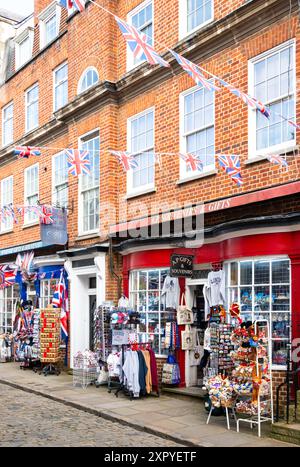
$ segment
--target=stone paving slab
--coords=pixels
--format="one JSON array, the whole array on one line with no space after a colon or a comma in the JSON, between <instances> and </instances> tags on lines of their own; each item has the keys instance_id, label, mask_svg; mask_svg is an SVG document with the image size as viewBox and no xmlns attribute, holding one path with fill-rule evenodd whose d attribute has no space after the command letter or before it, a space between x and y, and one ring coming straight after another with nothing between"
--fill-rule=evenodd
<instances>
[{"instance_id":1,"label":"stone paving slab","mask_svg":"<svg viewBox=\"0 0 300 467\"><path fill-rule=\"evenodd\" d=\"M90 385L87 389L73 388L72 376L65 374L58 376L45 376L34 373L30 370L20 371L18 363L0 364L0 382L52 399L46 403L54 401L69 405L68 410L78 409L88 412L87 417L95 414L102 417L102 421L116 420L122 424L163 438L167 438L176 443L192 446L248 446L249 444L257 446L279 446L286 447L290 445L273 439L267 438L268 428L263 426L263 438L259 439L248 427L242 428L240 433L236 433L234 421L231 421L232 430L227 431L225 417L212 417L210 424L206 426L207 413L201 400L184 400L162 395L160 397L154 396L139 400L131 400L121 393L117 399L113 392L108 395L107 388L102 386L98 388ZM59 423L60 415L54 422ZM72 426L76 428L76 422ZM14 413L19 409L15 408Z\"/></svg>"}]
</instances>

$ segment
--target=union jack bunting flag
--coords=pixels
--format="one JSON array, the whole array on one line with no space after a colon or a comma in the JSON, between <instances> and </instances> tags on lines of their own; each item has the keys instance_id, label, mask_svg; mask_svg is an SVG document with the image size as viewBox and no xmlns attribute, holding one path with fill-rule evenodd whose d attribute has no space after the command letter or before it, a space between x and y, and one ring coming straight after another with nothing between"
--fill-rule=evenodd
<instances>
[{"instance_id":1,"label":"union jack bunting flag","mask_svg":"<svg viewBox=\"0 0 300 467\"><path fill-rule=\"evenodd\" d=\"M118 158L119 162L123 167L124 171L128 171L132 169L138 168L138 163L135 157L129 153L124 151L110 151L111 153L112 154Z\"/></svg>"},{"instance_id":2,"label":"union jack bunting flag","mask_svg":"<svg viewBox=\"0 0 300 467\"><path fill-rule=\"evenodd\" d=\"M78 177L81 173L82 174L90 175L90 162L89 155L88 151L83 150L71 149L67 149L66 151L68 167L69 167L68 172L68 173L73 175Z\"/></svg>"},{"instance_id":3,"label":"union jack bunting flag","mask_svg":"<svg viewBox=\"0 0 300 467\"><path fill-rule=\"evenodd\" d=\"M154 49L151 44L147 43L147 35L139 31L133 26L120 19L119 17L115 16L115 20L116 20L121 31L129 47L132 52L135 59L140 60L145 60L152 65L156 65L157 64L166 67L170 67L169 63L162 59L162 58Z\"/></svg>"},{"instance_id":4,"label":"union jack bunting flag","mask_svg":"<svg viewBox=\"0 0 300 467\"><path fill-rule=\"evenodd\" d=\"M84 11L85 7L85 0L59 0L59 3L62 7L70 9L74 7L79 11L81 12Z\"/></svg>"},{"instance_id":5,"label":"union jack bunting flag","mask_svg":"<svg viewBox=\"0 0 300 467\"><path fill-rule=\"evenodd\" d=\"M218 91L221 89L218 87L212 82L206 79L202 73L201 73L200 69L197 65L171 50L171 52L174 56L181 67L191 76L198 86L202 86L204 87L209 91Z\"/></svg>"},{"instance_id":6,"label":"union jack bunting flag","mask_svg":"<svg viewBox=\"0 0 300 467\"><path fill-rule=\"evenodd\" d=\"M68 289L64 270L62 270L59 281L57 285L53 296L52 303L53 307L61 309L61 314L60 318L62 339L67 341L68 337L68 328L69 314L68 293Z\"/></svg>"},{"instance_id":7,"label":"union jack bunting flag","mask_svg":"<svg viewBox=\"0 0 300 467\"><path fill-rule=\"evenodd\" d=\"M40 156L41 154L41 150L40 152L39 148L32 147L26 146L28 147L17 146L14 151L15 155L17 155L19 159L23 158L27 158L27 159L31 156Z\"/></svg>"},{"instance_id":8,"label":"union jack bunting flag","mask_svg":"<svg viewBox=\"0 0 300 467\"><path fill-rule=\"evenodd\" d=\"M296 123L292 120L291 121L290 119L286 121L295 128L299 130L300 129L300 125Z\"/></svg>"},{"instance_id":9,"label":"union jack bunting flag","mask_svg":"<svg viewBox=\"0 0 300 467\"><path fill-rule=\"evenodd\" d=\"M2 208L0 212L0 216L4 218L12 218L13 222L18 225L18 221L15 209L12 205L7 205Z\"/></svg>"},{"instance_id":10,"label":"union jack bunting flag","mask_svg":"<svg viewBox=\"0 0 300 467\"><path fill-rule=\"evenodd\" d=\"M0 265L0 288L8 287L14 284L16 279L16 271L8 267L8 265Z\"/></svg>"},{"instance_id":11,"label":"union jack bunting flag","mask_svg":"<svg viewBox=\"0 0 300 467\"><path fill-rule=\"evenodd\" d=\"M270 118L270 112L263 103L236 88L224 81L218 78L218 81L225 87L233 94L237 97L241 99L244 103L250 107L250 108L259 110L266 118Z\"/></svg>"},{"instance_id":12,"label":"union jack bunting flag","mask_svg":"<svg viewBox=\"0 0 300 467\"><path fill-rule=\"evenodd\" d=\"M188 153L184 154L180 153L179 155L185 162L187 167L194 171L198 170L199 171L203 171L203 164L200 158L200 156L194 154Z\"/></svg>"},{"instance_id":13,"label":"union jack bunting flag","mask_svg":"<svg viewBox=\"0 0 300 467\"><path fill-rule=\"evenodd\" d=\"M285 168L288 172L288 164L286 160L281 156L279 155L268 155L267 158L270 162L277 165L281 168Z\"/></svg>"},{"instance_id":14,"label":"union jack bunting flag","mask_svg":"<svg viewBox=\"0 0 300 467\"><path fill-rule=\"evenodd\" d=\"M239 156L235 155L218 155L218 160L221 167L233 180L240 187L243 183L241 172L241 167L240 163Z\"/></svg>"},{"instance_id":15,"label":"union jack bunting flag","mask_svg":"<svg viewBox=\"0 0 300 467\"><path fill-rule=\"evenodd\" d=\"M53 211L51 206L42 205L40 208L39 219L41 224L45 224L48 225L53 224Z\"/></svg>"}]
</instances>

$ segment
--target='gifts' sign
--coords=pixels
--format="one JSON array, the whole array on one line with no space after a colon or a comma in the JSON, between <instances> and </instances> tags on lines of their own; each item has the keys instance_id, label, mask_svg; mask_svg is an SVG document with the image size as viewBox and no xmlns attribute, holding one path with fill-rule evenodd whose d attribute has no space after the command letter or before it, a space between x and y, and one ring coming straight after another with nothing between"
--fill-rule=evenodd
<instances>
[{"instance_id":1,"label":"'gifts' sign","mask_svg":"<svg viewBox=\"0 0 300 467\"><path fill-rule=\"evenodd\" d=\"M190 255L185 255L173 254L171 257L170 271L170 275L173 277L184 277L191 278L193 275L193 259L194 257Z\"/></svg>"}]
</instances>

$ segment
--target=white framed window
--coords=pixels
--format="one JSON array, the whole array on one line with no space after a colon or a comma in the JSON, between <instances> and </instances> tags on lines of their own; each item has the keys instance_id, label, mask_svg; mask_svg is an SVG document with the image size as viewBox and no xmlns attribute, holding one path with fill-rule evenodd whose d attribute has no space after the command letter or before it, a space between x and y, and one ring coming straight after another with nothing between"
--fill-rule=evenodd
<instances>
[{"instance_id":1,"label":"white framed window","mask_svg":"<svg viewBox=\"0 0 300 467\"><path fill-rule=\"evenodd\" d=\"M78 94L79 94L85 91L99 82L99 75L97 70L93 67L88 67L84 72L81 77L79 81L78 88Z\"/></svg>"},{"instance_id":2,"label":"white framed window","mask_svg":"<svg viewBox=\"0 0 300 467\"><path fill-rule=\"evenodd\" d=\"M29 61L32 57L33 47L33 42L34 32L33 28L28 28L22 32L19 36L15 38L15 57L16 69L20 68L24 64Z\"/></svg>"},{"instance_id":3,"label":"white framed window","mask_svg":"<svg viewBox=\"0 0 300 467\"><path fill-rule=\"evenodd\" d=\"M59 279L43 279L45 280L41 280L41 284L40 285L41 289L40 302L40 306L42 309L46 308L53 303L52 302L52 301Z\"/></svg>"},{"instance_id":4,"label":"white framed window","mask_svg":"<svg viewBox=\"0 0 300 467\"><path fill-rule=\"evenodd\" d=\"M138 163L138 167L128 171L127 180L127 189L128 193L133 193L154 188L155 176L154 136L154 108L151 108L128 119L127 124L128 151L135 157Z\"/></svg>"},{"instance_id":5,"label":"white framed window","mask_svg":"<svg viewBox=\"0 0 300 467\"><path fill-rule=\"evenodd\" d=\"M58 4L53 3L42 12L39 16L40 34L40 47L41 49L45 47L50 43L58 36L60 23L61 9Z\"/></svg>"},{"instance_id":6,"label":"white framed window","mask_svg":"<svg viewBox=\"0 0 300 467\"><path fill-rule=\"evenodd\" d=\"M214 102L214 92L209 91L203 87L198 86L184 92L180 96L180 131L181 135L180 144L180 153L191 153L199 156L203 165L203 172L208 172L215 169L215 153ZM201 171L194 171L182 160L180 160L180 180L188 177L202 173Z\"/></svg>"},{"instance_id":7,"label":"white framed window","mask_svg":"<svg viewBox=\"0 0 300 467\"><path fill-rule=\"evenodd\" d=\"M19 285L14 285L0 290L0 334L6 333L13 334L13 324L15 303L19 300Z\"/></svg>"},{"instance_id":8,"label":"white framed window","mask_svg":"<svg viewBox=\"0 0 300 467\"><path fill-rule=\"evenodd\" d=\"M169 269L164 268L162 269L147 269L132 271L130 273L129 287L130 291L129 297L131 306L140 313L140 323L137 327L137 333L141 335L141 341L146 341L150 340L153 342L152 347L155 353L159 355L163 355L168 353L168 349L164 349L165 330L165 326L169 316L169 312L165 310L161 295L165 278L169 273Z\"/></svg>"},{"instance_id":9,"label":"white framed window","mask_svg":"<svg viewBox=\"0 0 300 467\"><path fill-rule=\"evenodd\" d=\"M99 131L97 130L82 136L79 140L79 148L89 152L90 166L90 175L85 175L87 174L80 175L79 188L80 203L79 210L79 234L85 234L94 233L99 230L100 192L100 142Z\"/></svg>"},{"instance_id":10,"label":"white framed window","mask_svg":"<svg viewBox=\"0 0 300 467\"><path fill-rule=\"evenodd\" d=\"M288 257L259 258L231 261L225 265L227 284L228 307L234 302L240 303L241 316L244 321L253 321L259 319L269 320L270 325L272 344L272 365L281 369L286 365L287 349L290 337L291 309L291 284L290 261Z\"/></svg>"},{"instance_id":11,"label":"white framed window","mask_svg":"<svg viewBox=\"0 0 300 467\"><path fill-rule=\"evenodd\" d=\"M39 121L39 85L35 84L29 89L25 93L25 127L26 133L38 127Z\"/></svg>"},{"instance_id":12,"label":"white framed window","mask_svg":"<svg viewBox=\"0 0 300 467\"><path fill-rule=\"evenodd\" d=\"M38 163L25 169L24 174L25 178L24 179L25 187L24 192L24 196L25 206L28 205L33 206L37 205L38 200L39 196L39 165ZM38 222L38 217L36 213L30 212L25 212L24 219L24 224L29 224Z\"/></svg>"},{"instance_id":13,"label":"white framed window","mask_svg":"<svg viewBox=\"0 0 300 467\"><path fill-rule=\"evenodd\" d=\"M270 153L278 153L286 151L293 148L296 143L296 132L295 128L280 117L275 112L295 121L295 116L296 112L295 105L296 82L295 67L295 45L294 41L289 41L254 58L249 61L249 94L270 107L270 118L268 119L258 111L249 109L249 158Z\"/></svg>"},{"instance_id":14,"label":"white framed window","mask_svg":"<svg viewBox=\"0 0 300 467\"><path fill-rule=\"evenodd\" d=\"M54 70L54 112L64 106L68 103L68 64L64 63Z\"/></svg>"},{"instance_id":15,"label":"white framed window","mask_svg":"<svg viewBox=\"0 0 300 467\"><path fill-rule=\"evenodd\" d=\"M2 145L5 146L12 143L13 141L13 113L14 107L13 102L11 102L2 109Z\"/></svg>"},{"instance_id":16,"label":"white framed window","mask_svg":"<svg viewBox=\"0 0 300 467\"><path fill-rule=\"evenodd\" d=\"M1 181L0 207L2 208L11 204L13 204L13 176L11 176L6 178ZM0 232L4 232L9 231L13 229L13 221L12 217L8 216L1 219L0 228Z\"/></svg>"},{"instance_id":17,"label":"white framed window","mask_svg":"<svg viewBox=\"0 0 300 467\"><path fill-rule=\"evenodd\" d=\"M153 23L153 17L154 19L153 10L153 4L152 0L146 0L138 6L127 15L127 22L136 28L140 32L146 34L146 39L147 43L153 45L154 40ZM129 46L127 46L127 69L128 71L144 61L136 58L135 58Z\"/></svg>"},{"instance_id":18,"label":"white framed window","mask_svg":"<svg viewBox=\"0 0 300 467\"><path fill-rule=\"evenodd\" d=\"M213 21L214 15L214 0L179 0L179 33L180 39L192 33L198 29Z\"/></svg>"},{"instance_id":19,"label":"white framed window","mask_svg":"<svg viewBox=\"0 0 300 467\"><path fill-rule=\"evenodd\" d=\"M53 193L52 197L53 203L59 207L63 207L67 208L68 204L68 171L67 156L64 150L58 154L53 157L52 162L52 181Z\"/></svg>"}]
</instances>

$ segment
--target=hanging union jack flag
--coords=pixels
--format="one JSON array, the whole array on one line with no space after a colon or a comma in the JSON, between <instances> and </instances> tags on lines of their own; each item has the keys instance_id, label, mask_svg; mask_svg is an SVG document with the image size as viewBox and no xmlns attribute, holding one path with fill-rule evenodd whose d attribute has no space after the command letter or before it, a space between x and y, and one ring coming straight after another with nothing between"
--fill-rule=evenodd
<instances>
[{"instance_id":1,"label":"hanging union jack flag","mask_svg":"<svg viewBox=\"0 0 300 467\"><path fill-rule=\"evenodd\" d=\"M85 7L85 0L59 0L59 3L62 7L70 9L75 8L79 11L81 12L84 11Z\"/></svg>"},{"instance_id":2,"label":"hanging union jack flag","mask_svg":"<svg viewBox=\"0 0 300 467\"><path fill-rule=\"evenodd\" d=\"M188 153L184 154L180 153L179 156L183 159L186 164L187 168L189 168L193 171L199 170L197 171L203 171L203 164L200 158L200 156L194 154Z\"/></svg>"},{"instance_id":3,"label":"hanging union jack flag","mask_svg":"<svg viewBox=\"0 0 300 467\"><path fill-rule=\"evenodd\" d=\"M31 156L40 156L41 154L41 152L39 148L32 147L26 146L28 147L17 146L14 151L15 155L17 155L19 159L24 158L28 159Z\"/></svg>"},{"instance_id":4,"label":"hanging union jack flag","mask_svg":"<svg viewBox=\"0 0 300 467\"><path fill-rule=\"evenodd\" d=\"M240 163L239 156L235 155L219 155L218 158L219 163L221 167L233 180L240 187L243 183L241 172L241 167Z\"/></svg>"},{"instance_id":5,"label":"hanging union jack flag","mask_svg":"<svg viewBox=\"0 0 300 467\"><path fill-rule=\"evenodd\" d=\"M9 268L9 266L7 265L0 265L0 288L10 287L11 286L15 283L16 277L16 271L13 269Z\"/></svg>"},{"instance_id":6,"label":"hanging union jack flag","mask_svg":"<svg viewBox=\"0 0 300 467\"><path fill-rule=\"evenodd\" d=\"M52 303L53 307L61 309L61 314L60 318L62 339L66 341L68 338L68 328L69 314L68 293L68 289L64 270L62 270L59 281L57 285L53 296Z\"/></svg>"},{"instance_id":7,"label":"hanging union jack flag","mask_svg":"<svg viewBox=\"0 0 300 467\"><path fill-rule=\"evenodd\" d=\"M178 54L173 51L171 51L171 52L176 59L180 66L191 76L198 86L202 86L204 87L209 91L218 91L221 89L214 84L214 83L209 80L207 80L201 72L199 67L197 65Z\"/></svg>"},{"instance_id":8,"label":"hanging union jack flag","mask_svg":"<svg viewBox=\"0 0 300 467\"><path fill-rule=\"evenodd\" d=\"M147 35L139 31L133 26L120 19L119 17L115 16L115 20L116 20L121 31L132 52L135 59L140 60L145 60L152 65L158 64L165 67L170 67L169 63L162 59L162 58L147 41Z\"/></svg>"},{"instance_id":9,"label":"hanging union jack flag","mask_svg":"<svg viewBox=\"0 0 300 467\"><path fill-rule=\"evenodd\" d=\"M237 97L241 99L244 103L250 107L250 108L259 110L266 118L270 118L270 112L263 103L234 87L223 80L219 79L217 80L233 94Z\"/></svg>"},{"instance_id":10,"label":"hanging union jack flag","mask_svg":"<svg viewBox=\"0 0 300 467\"><path fill-rule=\"evenodd\" d=\"M54 221L52 215L53 217L53 211L51 206L42 205L41 207L40 205L40 211L39 216L40 224L44 224L48 225L53 224Z\"/></svg>"},{"instance_id":11,"label":"hanging union jack flag","mask_svg":"<svg viewBox=\"0 0 300 467\"><path fill-rule=\"evenodd\" d=\"M90 175L90 162L89 155L88 151L83 150L71 149L67 149L66 151L68 167L68 173L75 176L80 176L78 175L83 174Z\"/></svg>"},{"instance_id":12,"label":"hanging union jack flag","mask_svg":"<svg viewBox=\"0 0 300 467\"><path fill-rule=\"evenodd\" d=\"M270 162L277 165L281 168L285 168L288 172L288 164L286 160L281 156L279 155L268 155L267 158Z\"/></svg>"},{"instance_id":13,"label":"hanging union jack flag","mask_svg":"<svg viewBox=\"0 0 300 467\"><path fill-rule=\"evenodd\" d=\"M124 170L126 172L132 169L138 168L138 162L134 156L127 152L123 151L110 151L113 155L117 157Z\"/></svg>"}]
</instances>

